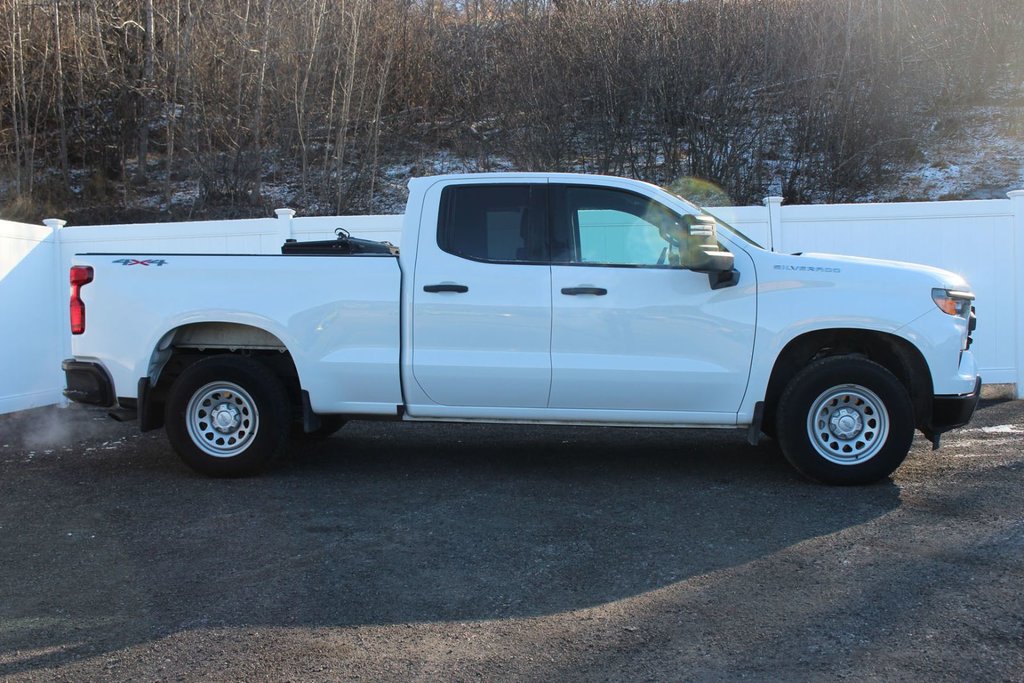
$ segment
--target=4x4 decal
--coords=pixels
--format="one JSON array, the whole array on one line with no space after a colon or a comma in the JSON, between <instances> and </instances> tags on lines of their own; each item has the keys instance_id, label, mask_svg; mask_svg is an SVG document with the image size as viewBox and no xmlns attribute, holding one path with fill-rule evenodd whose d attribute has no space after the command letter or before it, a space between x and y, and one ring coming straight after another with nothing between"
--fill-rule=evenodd
<instances>
[{"instance_id":1,"label":"4x4 decal","mask_svg":"<svg viewBox=\"0 0 1024 683\"><path fill-rule=\"evenodd\" d=\"M147 259L143 260L123 258L123 259L114 260L113 263L125 266L136 266L134 265L148 266L152 265L159 266L163 266L168 262L163 259Z\"/></svg>"}]
</instances>

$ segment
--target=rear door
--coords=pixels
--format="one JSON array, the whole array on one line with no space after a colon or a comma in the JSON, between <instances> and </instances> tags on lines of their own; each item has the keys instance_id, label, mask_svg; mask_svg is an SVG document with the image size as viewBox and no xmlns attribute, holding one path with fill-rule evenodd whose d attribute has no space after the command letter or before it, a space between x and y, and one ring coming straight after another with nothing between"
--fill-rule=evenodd
<instances>
[{"instance_id":1,"label":"rear door","mask_svg":"<svg viewBox=\"0 0 1024 683\"><path fill-rule=\"evenodd\" d=\"M743 251L732 248L740 275L740 285L712 291L706 275L684 269L685 254L674 253L662 235L664 222L681 219L673 210L640 194L612 187L551 184L550 189L556 262L552 266L552 380L549 407L555 409L735 413L746 388L752 354L756 309L755 278L752 260ZM644 421L644 415L623 413L616 419Z\"/></svg>"},{"instance_id":2,"label":"rear door","mask_svg":"<svg viewBox=\"0 0 1024 683\"><path fill-rule=\"evenodd\" d=\"M550 347L551 329L551 278L547 242L546 184L535 181L488 183L462 182L442 188L436 230L425 224L420 229L412 309L412 364L414 380L430 403L442 406L517 408L545 408L551 381Z\"/></svg>"}]
</instances>

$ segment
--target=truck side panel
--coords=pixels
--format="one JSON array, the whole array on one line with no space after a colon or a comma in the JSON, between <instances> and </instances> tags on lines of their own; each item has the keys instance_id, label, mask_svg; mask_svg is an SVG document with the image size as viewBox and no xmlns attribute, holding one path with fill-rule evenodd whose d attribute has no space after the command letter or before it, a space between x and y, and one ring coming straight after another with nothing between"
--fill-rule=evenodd
<instances>
[{"instance_id":1,"label":"truck side panel","mask_svg":"<svg viewBox=\"0 0 1024 683\"><path fill-rule=\"evenodd\" d=\"M73 338L74 357L98 360L112 376L117 397L136 398L138 379L149 376L152 382L159 370L157 348L169 344L176 329L195 323L230 323L249 326L273 335L292 356L302 387L308 391L315 412L378 415L394 415L402 401L399 374L399 305L401 275L396 258L384 256L349 257L89 254L74 257L74 264L94 267L95 280L81 289L86 308L86 332Z\"/></svg>"}]
</instances>

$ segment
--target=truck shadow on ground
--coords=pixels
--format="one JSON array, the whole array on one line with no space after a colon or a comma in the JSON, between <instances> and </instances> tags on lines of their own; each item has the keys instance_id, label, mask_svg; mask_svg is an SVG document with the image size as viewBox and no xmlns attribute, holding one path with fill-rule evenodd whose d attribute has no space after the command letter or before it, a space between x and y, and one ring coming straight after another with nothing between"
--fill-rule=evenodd
<instances>
[{"instance_id":1,"label":"truck shadow on ground","mask_svg":"<svg viewBox=\"0 0 1024 683\"><path fill-rule=\"evenodd\" d=\"M159 435L137 436L123 425L118 448L5 464L10 475L0 486L6 501L0 533L4 601L0 608L0 676L50 667L143 643L187 629L256 626L349 626L530 617L583 609L636 596L698 575L747 563L798 543L873 520L899 507L899 489L891 483L851 489L818 486L801 480L772 446L749 447L740 432L353 423L325 443L295 448L262 478L212 481L185 470Z\"/></svg>"}]
</instances>

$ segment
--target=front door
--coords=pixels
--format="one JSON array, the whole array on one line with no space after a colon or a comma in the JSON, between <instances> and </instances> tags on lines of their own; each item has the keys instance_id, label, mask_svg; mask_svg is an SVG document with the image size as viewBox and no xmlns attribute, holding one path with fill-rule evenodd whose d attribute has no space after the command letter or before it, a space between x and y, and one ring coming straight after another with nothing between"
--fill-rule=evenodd
<instances>
[{"instance_id":1,"label":"front door","mask_svg":"<svg viewBox=\"0 0 1024 683\"><path fill-rule=\"evenodd\" d=\"M551 408L623 411L615 421L647 421L642 412L736 413L746 389L752 354L756 310L755 279L752 260L740 249L732 249L740 276L739 285L712 291L707 275L685 270L685 244L681 254L663 238L665 221L681 220L670 208L633 192L605 187L551 184L552 227L563 258L552 265Z\"/></svg>"}]
</instances>

